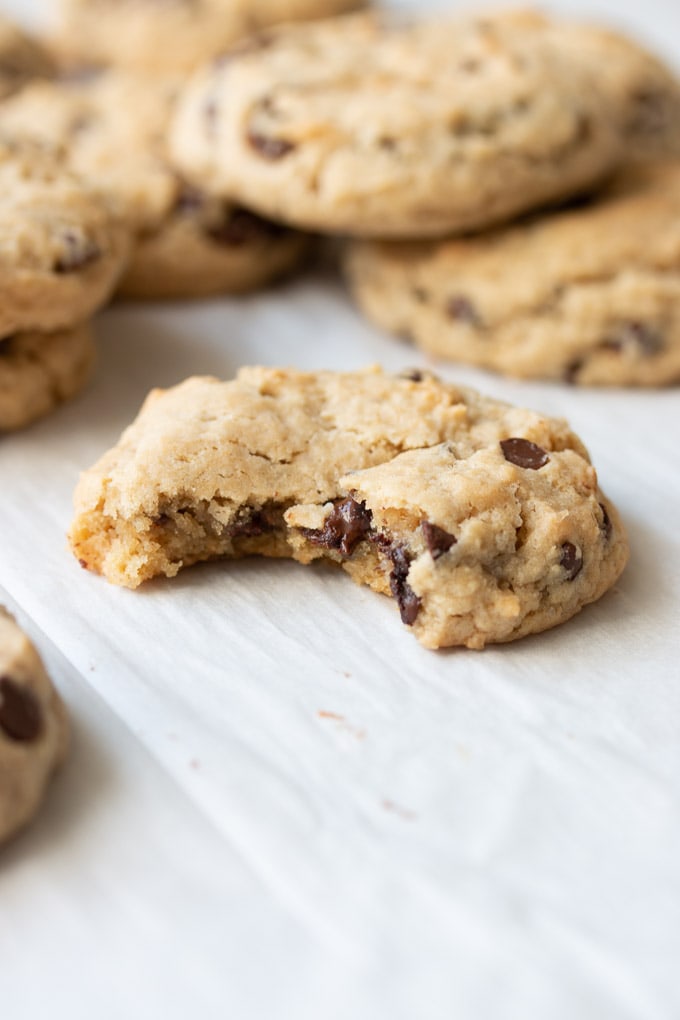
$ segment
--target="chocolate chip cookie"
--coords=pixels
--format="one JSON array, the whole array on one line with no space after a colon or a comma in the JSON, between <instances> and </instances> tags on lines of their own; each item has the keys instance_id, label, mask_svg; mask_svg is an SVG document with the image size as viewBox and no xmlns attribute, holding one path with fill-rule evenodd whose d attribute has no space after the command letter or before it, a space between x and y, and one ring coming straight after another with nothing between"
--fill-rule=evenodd
<instances>
[{"instance_id":1,"label":"chocolate chip cookie","mask_svg":"<svg viewBox=\"0 0 680 1020\"><path fill-rule=\"evenodd\" d=\"M612 185L590 200L482 236L431 243L355 242L348 249L346 264L350 284L362 309L376 323L435 354L520 377L556 379L584 385L654 386L680 382L680 161L643 164L622 174Z\"/></svg>"},{"instance_id":2,"label":"chocolate chip cookie","mask_svg":"<svg viewBox=\"0 0 680 1020\"><path fill-rule=\"evenodd\" d=\"M0 338L32 330L47 332L76 326L86 320L108 300L123 270L130 248L129 228L114 204L92 184L66 170L57 155L27 142L0 138Z\"/></svg>"},{"instance_id":3,"label":"chocolate chip cookie","mask_svg":"<svg viewBox=\"0 0 680 1020\"><path fill-rule=\"evenodd\" d=\"M20 333L0 340L0 432L21 429L47 414L63 402L76 396L86 384L89 379L94 361L94 344L89 326L83 325L73 329L50 334L36 333Z\"/></svg>"},{"instance_id":4,"label":"chocolate chip cookie","mask_svg":"<svg viewBox=\"0 0 680 1020\"><path fill-rule=\"evenodd\" d=\"M196 74L180 102L172 133L172 151L179 167L196 184L299 227L371 237L432 237L484 228L544 203L588 188L643 145L633 121L640 104L637 92L657 73L667 85L669 108L680 109L677 86L671 75L630 43L618 50L611 77L600 45L581 45L564 29L535 14L525 12L398 24L364 14L274 31Z\"/></svg>"},{"instance_id":5,"label":"chocolate chip cookie","mask_svg":"<svg viewBox=\"0 0 680 1020\"><path fill-rule=\"evenodd\" d=\"M118 445L82 476L76 495L76 516L69 539L82 566L105 576L110 582L132 588L157 575L173 576L196 561L256 554L293 558L303 563L322 559L339 565L357 581L396 599L403 621L427 648L462 645L475 649L558 625L601 596L617 579L627 560L627 544L618 514L600 491L585 448L565 423L494 401L416 371L398 379L376 370L341 375L248 367L232 382L197 377L167 391L154 391Z\"/></svg>"},{"instance_id":6,"label":"chocolate chip cookie","mask_svg":"<svg viewBox=\"0 0 680 1020\"><path fill-rule=\"evenodd\" d=\"M33 78L50 77L55 71L53 62L45 48L36 40L5 17L0 15L0 99L7 97L18 90Z\"/></svg>"},{"instance_id":7,"label":"chocolate chip cookie","mask_svg":"<svg viewBox=\"0 0 680 1020\"><path fill-rule=\"evenodd\" d=\"M18 133L61 147L74 171L95 180L117 198L135 232L136 240L129 263L117 290L122 297L149 299L196 298L215 294L236 293L258 288L296 267L308 248L309 239L299 233L265 220L232 203L186 186L172 166L166 151L166 132L178 89L178 80L173 77L113 71L81 81L37 84L0 108L0 130Z\"/></svg>"},{"instance_id":8,"label":"chocolate chip cookie","mask_svg":"<svg viewBox=\"0 0 680 1020\"><path fill-rule=\"evenodd\" d=\"M186 71L212 59L234 42L277 23L325 17L362 6L362 0L173 0L159 4L157 0L61 0L60 48L71 58L164 72Z\"/></svg>"},{"instance_id":9,"label":"chocolate chip cookie","mask_svg":"<svg viewBox=\"0 0 680 1020\"><path fill-rule=\"evenodd\" d=\"M68 724L64 707L46 672L34 647L9 614L0 606L0 844L31 820L39 807L52 774L65 757L68 741Z\"/></svg>"}]
</instances>

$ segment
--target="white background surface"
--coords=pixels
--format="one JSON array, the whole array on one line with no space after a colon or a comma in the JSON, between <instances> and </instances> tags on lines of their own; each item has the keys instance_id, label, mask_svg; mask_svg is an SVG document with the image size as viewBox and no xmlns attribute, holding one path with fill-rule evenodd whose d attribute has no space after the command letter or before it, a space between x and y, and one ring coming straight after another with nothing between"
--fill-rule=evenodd
<instances>
[{"instance_id":1,"label":"white background surface","mask_svg":"<svg viewBox=\"0 0 680 1020\"><path fill-rule=\"evenodd\" d=\"M566 387L515 383L482 373L437 365L442 374L516 402L568 417L589 445L604 488L624 512L633 548L631 564L614 593L552 633L482 652L434 653L419 648L388 600L356 587L343 575L276 562L203 566L135 593L116 590L80 570L64 546L76 476L114 442L148 389L203 371L228 377L244 362L352 369L376 360L394 369L423 362L418 353L364 326L335 282L312 278L254 299L190 306L111 310L100 319L101 358L96 381L84 397L24 434L0 439L0 595L31 632L73 711L74 752L35 827L0 854L0 1016L9 1020L201 1017L205 1020L676 1020L680 1015L680 683L678 619L680 584L679 394L582 392ZM565 11L609 11L667 47L680 38L680 8L676 2L612 3L563 3ZM28 16L38 9L20 0L3 6Z\"/></svg>"}]
</instances>

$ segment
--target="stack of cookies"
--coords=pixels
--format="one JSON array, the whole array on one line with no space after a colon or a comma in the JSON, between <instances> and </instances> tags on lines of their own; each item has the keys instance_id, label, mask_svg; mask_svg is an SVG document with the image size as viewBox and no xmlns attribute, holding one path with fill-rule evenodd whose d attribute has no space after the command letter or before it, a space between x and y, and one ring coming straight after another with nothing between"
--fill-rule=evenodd
<instances>
[{"instance_id":1,"label":"stack of cookies","mask_svg":"<svg viewBox=\"0 0 680 1020\"><path fill-rule=\"evenodd\" d=\"M358 302L375 322L439 355L522 376L562 379L578 383L649 385L680 379L679 269L680 265L680 165L671 158L680 138L680 93L677 81L664 66L629 40L596 28L555 24L529 11L407 25L386 25L383 19L360 15L268 33L231 57L198 72L182 98L172 131L172 151L177 165L190 182L296 228L349 235L346 269Z\"/></svg>"},{"instance_id":2,"label":"stack of cookies","mask_svg":"<svg viewBox=\"0 0 680 1020\"><path fill-rule=\"evenodd\" d=\"M117 201L135 238L131 258L116 290L119 297L150 300L199 298L215 294L238 293L256 288L289 271L303 259L309 241L303 234L265 220L230 202L185 184L167 153L167 137L173 109L181 86L180 76L114 68L50 82L37 82L0 107L0 130L61 149L65 165L108 191Z\"/></svg>"},{"instance_id":3,"label":"stack of cookies","mask_svg":"<svg viewBox=\"0 0 680 1020\"><path fill-rule=\"evenodd\" d=\"M43 416L60 402L75 395L87 381L93 361L93 344L88 319L109 300L129 254L129 231L109 197L64 169L58 154L24 141L11 141L6 138L0 141L0 346L0 431L18 429Z\"/></svg>"}]
</instances>

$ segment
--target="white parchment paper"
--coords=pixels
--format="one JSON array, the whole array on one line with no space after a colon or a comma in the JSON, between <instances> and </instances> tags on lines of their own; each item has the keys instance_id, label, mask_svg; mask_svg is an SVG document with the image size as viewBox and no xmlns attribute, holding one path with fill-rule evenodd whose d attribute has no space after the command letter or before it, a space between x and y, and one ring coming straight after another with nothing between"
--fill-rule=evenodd
<instances>
[{"instance_id":1,"label":"white parchment paper","mask_svg":"<svg viewBox=\"0 0 680 1020\"><path fill-rule=\"evenodd\" d=\"M680 394L591 391L516 382L431 361L363 324L338 283L319 275L250 299L161 307L115 307L98 320L100 356L97 378L83 397L25 433L0 440L0 600L16 612L39 646L74 715L74 751L36 825L0 854L0 1017L10 1020L202 1017L241 1020L675 1020L680 1014L680 679L678 626L680 583ZM340 572L258 561L204 566L130 594L81 571L64 542L77 475L115 441L149 389L201 372L228 377L244 362L352 369L378 360L390 370L426 363L445 376L511 401L568 418L589 446L604 488L624 513L634 554L617 589L562 628L506 647L435 654L421 649L399 621L393 602L359 588ZM610 4L608 9L660 39L680 38L680 8L652 0L643 9Z\"/></svg>"}]
</instances>

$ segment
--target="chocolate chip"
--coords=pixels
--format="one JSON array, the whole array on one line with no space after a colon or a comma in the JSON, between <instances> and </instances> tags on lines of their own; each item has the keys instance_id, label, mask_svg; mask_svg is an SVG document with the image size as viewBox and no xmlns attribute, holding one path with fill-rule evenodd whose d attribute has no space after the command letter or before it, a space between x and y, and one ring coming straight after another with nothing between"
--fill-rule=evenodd
<instances>
[{"instance_id":1,"label":"chocolate chip","mask_svg":"<svg viewBox=\"0 0 680 1020\"><path fill-rule=\"evenodd\" d=\"M0 678L0 730L10 739L17 742L27 743L36 741L42 732L42 715L40 705L32 692L16 683L8 677L4 676Z\"/></svg>"},{"instance_id":2,"label":"chocolate chip","mask_svg":"<svg viewBox=\"0 0 680 1020\"><path fill-rule=\"evenodd\" d=\"M231 208L224 223L207 229L207 234L215 243L231 247L241 247L250 242L276 238L283 234L285 228L271 221L266 220L247 210L239 208Z\"/></svg>"},{"instance_id":3,"label":"chocolate chip","mask_svg":"<svg viewBox=\"0 0 680 1020\"><path fill-rule=\"evenodd\" d=\"M426 543L433 560L436 560L449 550L453 546L457 543L457 538L442 528L425 520L421 526Z\"/></svg>"},{"instance_id":4,"label":"chocolate chip","mask_svg":"<svg viewBox=\"0 0 680 1020\"><path fill-rule=\"evenodd\" d=\"M537 470L546 465L550 459L546 451L532 442L523 438L510 438L500 442L505 459L510 462L522 468Z\"/></svg>"},{"instance_id":5,"label":"chocolate chip","mask_svg":"<svg viewBox=\"0 0 680 1020\"><path fill-rule=\"evenodd\" d=\"M283 158L296 148L294 144L282 138L278 138L261 134L256 132L250 132L247 137L248 143L253 149L265 159L269 161L277 161Z\"/></svg>"},{"instance_id":6,"label":"chocolate chip","mask_svg":"<svg viewBox=\"0 0 680 1020\"><path fill-rule=\"evenodd\" d=\"M633 111L628 124L628 129L633 133L652 137L668 129L669 125L669 96L661 91L653 89L643 89L631 96Z\"/></svg>"},{"instance_id":7,"label":"chocolate chip","mask_svg":"<svg viewBox=\"0 0 680 1020\"><path fill-rule=\"evenodd\" d=\"M100 248L95 242L72 231L67 231L62 235L63 249L62 253L57 260L54 267L55 272L59 274L67 274L78 271L99 259L102 253Z\"/></svg>"},{"instance_id":8,"label":"chocolate chip","mask_svg":"<svg viewBox=\"0 0 680 1020\"><path fill-rule=\"evenodd\" d=\"M567 366L564 373L564 381L570 385L575 385L577 381L578 376L584 365L583 359L573 359Z\"/></svg>"},{"instance_id":9,"label":"chocolate chip","mask_svg":"<svg viewBox=\"0 0 680 1020\"><path fill-rule=\"evenodd\" d=\"M15 339L15 335L11 335L0 338L0 358L10 355L13 349L13 342Z\"/></svg>"},{"instance_id":10,"label":"chocolate chip","mask_svg":"<svg viewBox=\"0 0 680 1020\"><path fill-rule=\"evenodd\" d=\"M204 207L206 200L205 193L187 184L182 183L175 202L175 211L181 213L193 213L197 212Z\"/></svg>"},{"instance_id":11,"label":"chocolate chip","mask_svg":"<svg viewBox=\"0 0 680 1020\"><path fill-rule=\"evenodd\" d=\"M446 313L448 317L455 321L461 322L480 329L483 323L480 315L477 309L471 300L463 295L455 295L448 300L446 307Z\"/></svg>"},{"instance_id":12,"label":"chocolate chip","mask_svg":"<svg viewBox=\"0 0 680 1020\"><path fill-rule=\"evenodd\" d=\"M664 349L664 339L656 329L644 323L631 321L623 323L612 332L599 346L603 349L618 352L628 349L635 350L645 356L652 357Z\"/></svg>"},{"instance_id":13,"label":"chocolate chip","mask_svg":"<svg viewBox=\"0 0 680 1020\"><path fill-rule=\"evenodd\" d=\"M267 518L266 514L261 511L255 511L245 518L234 523L230 528L230 537L237 538L243 537L247 538L259 536L266 532L274 530L274 526Z\"/></svg>"},{"instance_id":14,"label":"chocolate chip","mask_svg":"<svg viewBox=\"0 0 680 1020\"><path fill-rule=\"evenodd\" d=\"M343 502L336 505L326 520L323 530L301 529L303 533L312 543L330 549L338 549L343 556L350 556L359 542L366 538L371 528L372 520L372 514L366 507L364 502L359 503L350 497Z\"/></svg>"},{"instance_id":15,"label":"chocolate chip","mask_svg":"<svg viewBox=\"0 0 680 1020\"><path fill-rule=\"evenodd\" d=\"M570 542L565 542L562 546L562 553L560 561L560 565L566 572L567 576L566 580L572 581L581 572L583 565L583 557L581 552Z\"/></svg>"},{"instance_id":16,"label":"chocolate chip","mask_svg":"<svg viewBox=\"0 0 680 1020\"><path fill-rule=\"evenodd\" d=\"M398 603L402 622L408 626L412 626L416 619L421 605L421 600L407 582L408 575L412 558L408 551L402 546L393 547L389 554L393 565L393 569L390 575L390 590Z\"/></svg>"},{"instance_id":17,"label":"chocolate chip","mask_svg":"<svg viewBox=\"0 0 680 1020\"><path fill-rule=\"evenodd\" d=\"M416 369L406 369L396 377L400 379L417 383L422 382L424 378L423 371Z\"/></svg>"},{"instance_id":18,"label":"chocolate chip","mask_svg":"<svg viewBox=\"0 0 680 1020\"><path fill-rule=\"evenodd\" d=\"M600 503L599 506L602 512L602 518L603 516L601 527L605 540L607 541L611 538L612 530L612 523L606 508L604 504Z\"/></svg>"}]
</instances>

